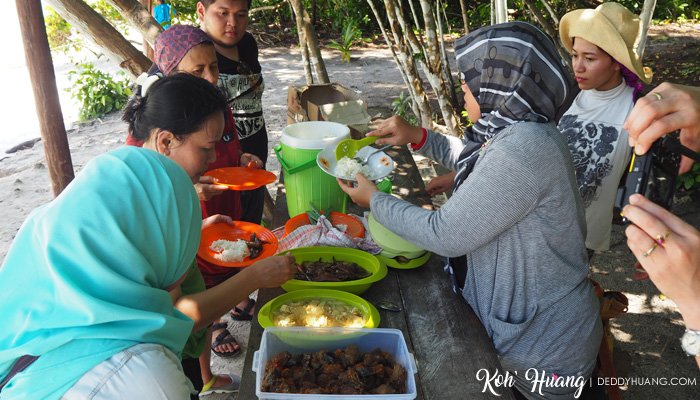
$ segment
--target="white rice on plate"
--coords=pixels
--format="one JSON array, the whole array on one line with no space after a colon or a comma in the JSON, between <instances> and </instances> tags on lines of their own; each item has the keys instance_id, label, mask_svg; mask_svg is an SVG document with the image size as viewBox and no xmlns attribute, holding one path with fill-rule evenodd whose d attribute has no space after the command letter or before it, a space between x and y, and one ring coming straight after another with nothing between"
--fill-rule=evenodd
<instances>
[{"instance_id":1,"label":"white rice on plate","mask_svg":"<svg viewBox=\"0 0 700 400\"><path fill-rule=\"evenodd\" d=\"M235 241L223 240L216 240L211 244L210 249L218 253L214 255L215 258L225 262L240 262L250 254L248 247L245 240L239 239Z\"/></svg>"},{"instance_id":2,"label":"white rice on plate","mask_svg":"<svg viewBox=\"0 0 700 400\"><path fill-rule=\"evenodd\" d=\"M376 178L376 176L372 170L367 166L363 166L357 161L346 156L338 160L335 170L335 175L336 175L342 178L351 179L355 179L355 174L360 173L367 178L372 179Z\"/></svg>"}]
</instances>

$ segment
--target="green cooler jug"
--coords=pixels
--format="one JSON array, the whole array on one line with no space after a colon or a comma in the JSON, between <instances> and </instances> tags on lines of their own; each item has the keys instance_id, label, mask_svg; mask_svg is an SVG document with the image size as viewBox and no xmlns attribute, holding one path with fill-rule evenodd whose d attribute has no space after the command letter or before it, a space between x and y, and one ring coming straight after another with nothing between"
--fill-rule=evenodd
<instances>
[{"instance_id":1,"label":"green cooler jug","mask_svg":"<svg viewBox=\"0 0 700 400\"><path fill-rule=\"evenodd\" d=\"M282 168L289 216L292 217L305 212L310 209L309 202L313 203L318 209L323 210L331 209L337 212L345 212L347 200L347 196L342 190L334 177L324 172L317 164L316 158L320 151L329 146L334 146L342 140L350 138L350 131L348 127L339 123L323 121L307 121L289 125L282 130L281 143L274 149Z\"/></svg>"}]
</instances>

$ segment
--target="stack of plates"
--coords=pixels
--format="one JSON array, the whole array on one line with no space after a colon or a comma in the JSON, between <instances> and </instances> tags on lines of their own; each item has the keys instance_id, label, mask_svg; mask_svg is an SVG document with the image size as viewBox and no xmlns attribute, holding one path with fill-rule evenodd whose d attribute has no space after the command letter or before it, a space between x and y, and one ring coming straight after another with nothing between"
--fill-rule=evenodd
<instances>
[{"instance_id":1,"label":"stack of plates","mask_svg":"<svg viewBox=\"0 0 700 400\"><path fill-rule=\"evenodd\" d=\"M384 250L376 257L387 266L402 269L416 268L424 264L429 258L431 253L423 249L408 242L376 221L370 212L368 219L368 224L371 236L374 242ZM409 260L408 262L400 262L401 258Z\"/></svg>"}]
</instances>

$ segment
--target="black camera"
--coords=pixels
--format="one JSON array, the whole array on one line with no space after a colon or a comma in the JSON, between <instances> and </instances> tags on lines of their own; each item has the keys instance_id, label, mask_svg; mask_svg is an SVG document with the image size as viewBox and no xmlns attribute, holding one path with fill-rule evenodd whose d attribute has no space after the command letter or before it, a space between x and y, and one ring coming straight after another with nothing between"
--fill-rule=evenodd
<instances>
[{"instance_id":1,"label":"black camera","mask_svg":"<svg viewBox=\"0 0 700 400\"><path fill-rule=\"evenodd\" d=\"M625 183L618 188L615 204L614 215L621 215L623 224L629 222L622 214L622 210L629 202L629 198L632 194L640 193L653 202L669 210L673 201L681 156L681 147L685 147L674 137L666 135L653 143L648 152L641 156L633 155L629 168L623 181Z\"/></svg>"}]
</instances>

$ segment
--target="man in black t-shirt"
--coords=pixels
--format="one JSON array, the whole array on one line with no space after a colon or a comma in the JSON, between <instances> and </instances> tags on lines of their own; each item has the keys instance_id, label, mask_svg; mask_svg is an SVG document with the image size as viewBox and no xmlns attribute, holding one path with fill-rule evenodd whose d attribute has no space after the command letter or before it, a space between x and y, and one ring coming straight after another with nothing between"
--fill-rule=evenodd
<instances>
[{"instance_id":1,"label":"man in black t-shirt","mask_svg":"<svg viewBox=\"0 0 700 400\"><path fill-rule=\"evenodd\" d=\"M197 11L202 29L210 36L216 49L220 74L218 84L225 92L234 117L237 131L243 151L258 156L265 164L268 156L268 137L262 110L262 98L264 83L258 58L258 48L254 37L246 31L248 20L248 11L251 5L251 0L198 0ZM264 192L267 188L263 187L255 190L241 192L242 220L258 224L261 222L264 203Z\"/></svg>"}]
</instances>

